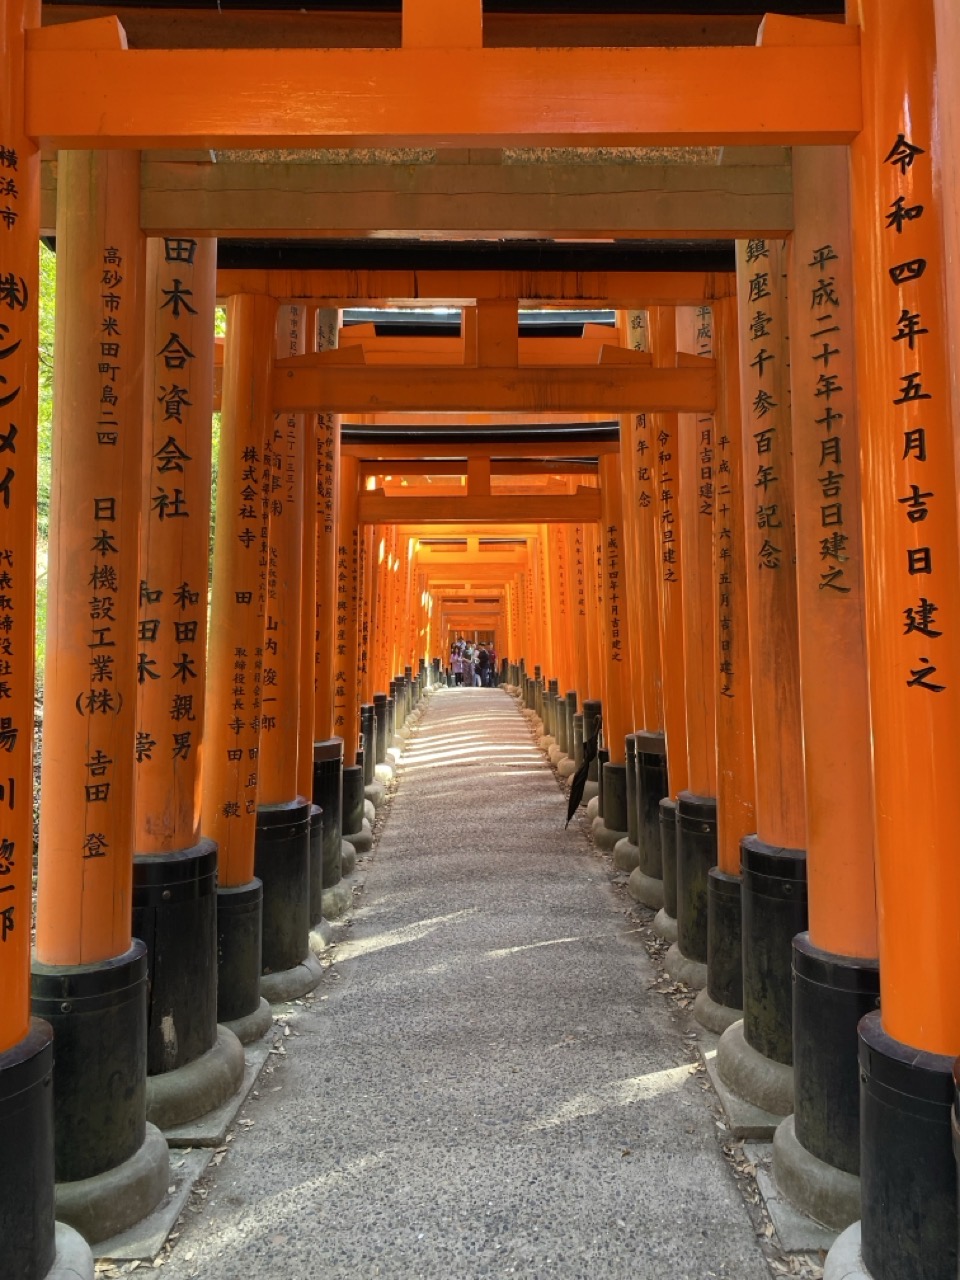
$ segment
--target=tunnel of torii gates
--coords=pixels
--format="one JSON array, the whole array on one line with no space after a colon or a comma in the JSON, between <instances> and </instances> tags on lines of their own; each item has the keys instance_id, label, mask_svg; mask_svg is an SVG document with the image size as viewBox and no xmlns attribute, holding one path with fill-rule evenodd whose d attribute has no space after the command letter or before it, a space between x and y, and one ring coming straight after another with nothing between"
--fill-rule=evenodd
<instances>
[{"instance_id":1,"label":"tunnel of torii gates","mask_svg":"<svg viewBox=\"0 0 960 1280\"><path fill-rule=\"evenodd\" d=\"M957 146L960 9L950 0L859 0L755 20L643 16L532 15L511 27L505 6L406 0L374 39L357 14L325 45L325 14L227 16L233 47L186 47L166 19L59 7L0 0L0 750L0 1272L14 1278L90 1274L90 1249L143 1218L167 1193L169 1135L238 1092L246 1043L264 1034L271 1002L307 992L319 978L310 930L346 907L351 859L372 840L364 801L379 801L395 741L420 698L445 681L452 634L492 630L502 681L543 724L543 743L566 775L603 716L595 830L673 945L670 972L699 988L697 1017L720 1036L715 1074L727 1106L751 1105L774 1135L776 1179L788 1199L841 1234L826 1273L906 1280L956 1275L956 1176L951 1143L954 1061L960 1050L960 858L957 444L960 301ZM56 235L58 302L35 946L31 939L38 238ZM379 307L453 307L442 330L378 324ZM222 410L211 571L211 411ZM324 237L353 233L351 261L324 257ZM366 150L363 165L319 165L326 149ZM660 148L658 164L622 165L617 148ZM257 259L230 247L247 237L283 246ZM576 166L565 148L615 148ZM418 237L469 245L446 259ZM227 306L223 349L214 338L217 301ZM508 239L508 257L469 246ZM532 308L564 320L531 328Z\"/></svg>"}]
</instances>

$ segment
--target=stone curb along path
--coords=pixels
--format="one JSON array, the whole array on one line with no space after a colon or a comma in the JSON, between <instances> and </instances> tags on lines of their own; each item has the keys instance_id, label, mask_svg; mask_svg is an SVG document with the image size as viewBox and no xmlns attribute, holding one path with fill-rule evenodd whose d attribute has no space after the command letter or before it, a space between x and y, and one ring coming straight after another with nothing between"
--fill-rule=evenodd
<instances>
[{"instance_id":1,"label":"stone curb along path","mask_svg":"<svg viewBox=\"0 0 960 1280\"><path fill-rule=\"evenodd\" d=\"M769 1274L741 1197L719 1150L696 1072L670 1007L647 992L657 976L600 862L579 831L563 829L565 809L551 770L535 747L513 700L501 690L438 690L404 747L397 783L377 845L363 867L367 882L315 997L281 1012L282 1035L225 1151L210 1173L163 1262L169 1280L281 1277L285 1280L370 1277L629 1277L634 1280L765 1280Z\"/></svg>"}]
</instances>

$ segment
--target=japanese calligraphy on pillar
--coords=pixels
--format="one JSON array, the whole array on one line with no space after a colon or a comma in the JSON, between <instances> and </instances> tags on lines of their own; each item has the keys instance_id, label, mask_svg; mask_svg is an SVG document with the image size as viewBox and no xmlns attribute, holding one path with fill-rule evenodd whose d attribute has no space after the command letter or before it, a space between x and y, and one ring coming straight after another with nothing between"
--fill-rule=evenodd
<instances>
[{"instance_id":1,"label":"japanese calligraphy on pillar","mask_svg":"<svg viewBox=\"0 0 960 1280\"><path fill-rule=\"evenodd\" d=\"M37 264L39 157L35 147L4 113L4 95L0 93L0 975L0 1053L25 1034L28 1026L32 842L32 736L34 685L34 579L35 575L38 273Z\"/></svg>"},{"instance_id":2,"label":"japanese calligraphy on pillar","mask_svg":"<svg viewBox=\"0 0 960 1280\"><path fill-rule=\"evenodd\" d=\"M300 601L301 597L303 488L301 482L304 448L304 417L298 413L275 414L265 439L261 494L267 521L266 586L261 697L259 803L284 803L296 797L298 701L300 646ZM276 351L279 358L300 355L305 351L304 308L287 304L278 308Z\"/></svg>"},{"instance_id":3,"label":"japanese calligraphy on pillar","mask_svg":"<svg viewBox=\"0 0 960 1280\"><path fill-rule=\"evenodd\" d=\"M613 522L605 526L604 535L605 561L604 574L608 622L609 660L619 663L623 661L623 644L622 640L624 620L622 533L620 527Z\"/></svg>"},{"instance_id":4,"label":"japanese calligraphy on pillar","mask_svg":"<svg viewBox=\"0 0 960 1280\"><path fill-rule=\"evenodd\" d=\"M930 423L949 414L946 385L924 366L929 346L942 343L943 311L932 294L927 277L940 229L925 227L927 193L932 187L930 147L899 131L883 160L882 187L891 197L884 212L884 287L889 317L887 337L892 353L890 381L885 388L896 427L897 450L889 462L896 477L900 562L896 580L898 609L888 623L902 638L901 678L918 697L942 694L948 686L944 656L945 616L941 611L940 585L956 563L939 554L938 542L943 540L944 507L956 506L952 461Z\"/></svg>"},{"instance_id":5,"label":"japanese calligraphy on pillar","mask_svg":"<svg viewBox=\"0 0 960 1280\"><path fill-rule=\"evenodd\" d=\"M574 567L575 577L575 591L577 615L581 618L585 618L587 614L587 602L585 564L584 526L578 523L575 527L575 538L574 543L575 563Z\"/></svg>"},{"instance_id":6,"label":"japanese calligraphy on pillar","mask_svg":"<svg viewBox=\"0 0 960 1280\"><path fill-rule=\"evenodd\" d=\"M150 360L145 386L146 429L138 627L137 812L137 848L145 853L190 846L199 836L196 783L203 718L203 671L207 624L207 580L216 251L214 242L169 237L149 240L147 258L147 356Z\"/></svg>"},{"instance_id":7,"label":"japanese calligraphy on pillar","mask_svg":"<svg viewBox=\"0 0 960 1280\"><path fill-rule=\"evenodd\" d=\"M780 242L761 240L738 241L737 266L742 293L741 312L744 354L742 361L743 398L751 424L745 441L746 459L744 479L747 495L747 522L753 565L757 573L775 573L793 564L791 453L789 418L787 336L784 249ZM819 398L827 408L841 390L836 378L826 370L819 389Z\"/></svg>"}]
</instances>

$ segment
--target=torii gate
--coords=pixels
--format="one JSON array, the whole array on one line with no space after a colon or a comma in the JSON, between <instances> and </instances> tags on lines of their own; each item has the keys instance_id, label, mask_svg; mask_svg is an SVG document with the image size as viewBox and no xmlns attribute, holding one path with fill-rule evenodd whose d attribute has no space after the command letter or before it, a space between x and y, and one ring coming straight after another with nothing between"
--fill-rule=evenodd
<instances>
[{"instance_id":1,"label":"torii gate","mask_svg":"<svg viewBox=\"0 0 960 1280\"><path fill-rule=\"evenodd\" d=\"M6 73L0 103L0 170L5 186L0 236L1 404L12 416L2 452L12 454L3 479L2 542L9 597L9 705L0 725L11 774L3 797L0 1024L0 1069L9 1080L43 1078L50 1037L28 1018L30 808L21 802L31 783L33 494L35 443L36 241L40 223L38 144L129 152L145 147L349 145L739 145L852 146L862 401L872 424L865 442L863 507L870 540L866 622L870 650L882 919L883 1027L872 1030L868 1057L894 1071L899 1091L913 1097L919 1054L938 1107L949 1094L948 1058L960 1049L960 1004L955 991L956 931L942 904L956 902L959 873L951 854L959 806L951 750L960 729L954 657L934 647L958 622L957 512L951 488L926 518L903 522L902 493L935 497L927 488L956 472L949 410L960 284L953 275L941 286L942 233L952 262L957 258L956 176L950 148L941 152L932 96L936 23L939 126L955 144L959 106L954 53L960 42L960 16L949 0L861 0L852 7L861 27L767 18L759 48L609 50L483 48L480 0L451 9L437 0L406 0L400 50L128 50L114 18L40 30L36 5L5 2L1 13ZM27 1261L39 1275L53 1265L48 1165L37 1157L10 1181L17 1221L35 1221ZM278 401L293 410L330 392L340 405L360 402L356 372L342 366L323 375L306 358L277 374L297 391ZM864 1208L866 1261L886 1280L892 1239L882 1219L897 1202L897 1177L875 1168ZM458 370L447 391L474 407L496 408L508 401L501 374L486 376L482 393ZM613 375L611 398L640 405L664 380L639 367ZM895 1170L909 1120L889 1131L874 1116ZM928 320L894 348L889 340L899 314ZM129 916L129 884L113 865L121 922ZM926 623L916 626L919 604L904 591L922 574ZM10 1136L15 1153L38 1151L31 1139L45 1122L34 1119L26 1141ZM526 377L527 405L543 404L543 379ZM78 472L77 507L101 501ZM577 375L564 379L566 404L577 404ZM95 947L91 965L104 965L117 952ZM379 382L404 405L403 390L385 376ZM954 325L950 338L934 331L946 313ZM444 100L444 131L438 131L433 102ZM935 1185L920 1197L928 1205L937 1199ZM931 417L914 418L922 398Z\"/></svg>"}]
</instances>

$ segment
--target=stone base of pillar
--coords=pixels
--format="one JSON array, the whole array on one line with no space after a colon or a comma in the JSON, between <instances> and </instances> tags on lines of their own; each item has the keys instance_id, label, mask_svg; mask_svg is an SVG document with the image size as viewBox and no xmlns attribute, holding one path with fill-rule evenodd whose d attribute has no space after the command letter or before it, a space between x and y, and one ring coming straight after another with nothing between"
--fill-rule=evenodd
<instances>
[{"instance_id":1,"label":"stone base of pillar","mask_svg":"<svg viewBox=\"0 0 960 1280\"><path fill-rule=\"evenodd\" d=\"M587 816L591 822L599 816L599 785L597 781L592 781L588 779L585 785L583 798L583 802L586 806Z\"/></svg>"},{"instance_id":2,"label":"stone base of pillar","mask_svg":"<svg viewBox=\"0 0 960 1280\"><path fill-rule=\"evenodd\" d=\"M627 834L626 830L612 830L606 826L603 818L598 816L594 821L592 828L592 836L597 847L610 853L622 841L626 840Z\"/></svg>"},{"instance_id":3,"label":"stone base of pillar","mask_svg":"<svg viewBox=\"0 0 960 1280\"><path fill-rule=\"evenodd\" d=\"M89 1245L77 1231L63 1223L57 1223L55 1231L56 1256L53 1264L42 1280L94 1280L95 1272L95 1263Z\"/></svg>"},{"instance_id":4,"label":"stone base of pillar","mask_svg":"<svg viewBox=\"0 0 960 1280\"><path fill-rule=\"evenodd\" d=\"M261 975L261 994L271 1004L281 1003L300 998L317 987L323 975L323 969L313 952L309 950L299 964L288 969Z\"/></svg>"},{"instance_id":5,"label":"stone base of pillar","mask_svg":"<svg viewBox=\"0 0 960 1280\"><path fill-rule=\"evenodd\" d=\"M163 1134L155 1126L147 1124L143 1142L134 1155L120 1164L92 1177L72 1182L58 1183L56 1187L56 1218L81 1234L89 1243L94 1244L127 1230L149 1215L166 1195L170 1179L169 1153Z\"/></svg>"},{"instance_id":6,"label":"stone base of pillar","mask_svg":"<svg viewBox=\"0 0 960 1280\"><path fill-rule=\"evenodd\" d=\"M373 799L367 796L365 787L365 792L363 806L363 819L372 825L376 818L376 805Z\"/></svg>"},{"instance_id":7,"label":"stone base of pillar","mask_svg":"<svg viewBox=\"0 0 960 1280\"><path fill-rule=\"evenodd\" d=\"M563 749L558 743L554 743L549 749L547 753L551 764L556 766L561 759L565 758L566 754Z\"/></svg>"},{"instance_id":8,"label":"stone base of pillar","mask_svg":"<svg viewBox=\"0 0 960 1280\"><path fill-rule=\"evenodd\" d=\"M861 1249L862 1239L860 1222L856 1222L839 1235L827 1255L824 1266L823 1280L877 1280L874 1276L868 1271L862 1257Z\"/></svg>"},{"instance_id":9,"label":"stone base of pillar","mask_svg":"<svg viewBox=\"0 0 960 1280\"><path fill-rule=\"evenodd\" d=\"M632 872L638 867L639 857L639 847L630 841L629 834L624 838L618 841L613 850L613 859L614 865L619 871Z\"/></svg>"},{"instance_id":10,"label":"stone base of pillar","mask_svg":"<svg viewBox=\"0 0 960 1280\"><path fill-rule=\"evenodd\" d=\"M147 1077L146 1114L148 1121L163 1130L177 1127L215 1110L239 1091L243 1081L245 1067L243 1047L237 1036L221 1024L217 1029L216 1041L209 1050L191 1062L165 1073Z\"/></svg>"},{"instance_id":11,"label":"stone base of pillar","mask_svg":"<svg viewBox=\"0 0 960 1280\"><path fill-rule=\"evenodd\" d=\"M658 911L652 926L653 930L660 938L671 943L676 943L678 934L678 927L676 918L669 915L665 907Z\"/></svg>"},{"instance_id":12,"label":"stone base of pillar","mask_svg":"<svg viewBox=\"0 0 960 1280\"><path fill-rule=\"evenodd\" d=\"M257 1008L252 1012L222 1024L227 1029L233 1033L242 1045L246 1045L254 1043L263 1037L273 1024L273 1019L270 1007L266 1000L258 996Z\"/></svg>"},{"instance_id":13,"label":"stone base of pillar","mask_svg":"<svg viewBox=\"0 0 960 1280\"><path fill-rule=\"evenodd\" d=\"M575 760L568 756L560 760L557 765L557 771L561 778L568 779L573 776L577 768Z\"/></svg>"},{"instance_id":14,"label":"stone base of pillar","mask_svg":"<svg viewBox=\"0 0 960 1280\"><path fill-rule=\"evenodd\" d=\"M323 917L329 920L337 919L342 916L352 903L352 890L345 880L341 880L338 884L323 891Z\"/></svg>"},{"instance_id":15,"label":"stone base of pillar","mask_svg":"<svg viewBox=\"0 0 960 1280\"><path fill-rule=\"evenodd\" d=\"M693 1008L694 1017L705 1029L717 1035L721 1035L735 1022L742 1020L743 1014L742 1010L729 1007L714 1000L710 994L708 987L704 987L696 997Z\"/></svg>"},{"instance_id":16,"label":"stone base of pillar","mask_svg":"<svg viewBox=\"0 0 960 1280\"><path fill-rule=\"evenodd\" d=\"M698 991L705 988L707 983L707 964L689 958L682 953L676 941L669 947L664 961L667 972L676 982L680 982Z\"/></svg>"},{"instance_id":17,"label":"stone base of pillar","mask_svg":"<svg viewBox=\"0 0 960 1280\"><path fill-rule=\"evenodd\" d=\"M323 917L311 928L310 937L310 949L318 957L325 953L335 936L335 931L330 921Z\"/></svg>"},{"instance_id":18,"label":"stone base of pillar","mask_svg":"<svg viewBox=\"0 0 960 1280\"><path fill-rule=\"evenodd\" d=\"M767 1058L745 1040L743 1020L739 1020L731 1025L721 1036L717 1050L717 1070L725 1085L739 1097L764 1111L782 1119L794 1110L794 1072L792 1066Z\"/></svg>"},{"instance_id":19,"label":"stone base of pillar","mask_svg":"<svg viewBox=\"0 0 960 1280\"><path fill-rule=\"evenodd\" d=\"M357 854L367 854L373 847L373 833L368 818L363 817L360 831L351 831L343 833L345 837L354 848Z\"/></svg>"},{"instance_id":20,"label":"stone base of pillar","mask_svg":"<svg viewBox=\"0 0 960 1280\"><path fill-rule=\"evenodd\" d=\"M375 769L376 779L382 786L386 787L394 778L396 771L392 763L385 761L377 764Z\"/></svg>"},{"instance_id":21,"label":"stone base of pillar","mask_svg":"<svg viewBox=\"0 0 960 1280\"><path fill-rule=\"evenodd\" d=\"M365 785L364 791L365 799L373 805L374 811L380 808L385 798L386 793L383 784L379 781L375 780Z\"/></svg>"},{"instance_id":22,"label":"stone base of pillar","mask_svg":"<svg viewBox=\"0 0 960 1280\"><path fill-rule=\"evenodd\" d=\"M664 906L664 889L662 880L646 874L638 865L631 873L627 886L627 890L632 899L659 913ZM674 931L677 924L674 922ZM638 857L640 852L638 848Z\"/></svg>"},{"instance_id":23,"label":"stone base of pillar","mask_svg":"<svg viewBox=\"0 0 960 1280\"><path fill-rule=\"evenodd\" d=\"M342 873L341 880L336 883L341 883L343 877L349 876L354 873L356 866L357 851L353 843L342 839L341 844L341 871Z\"/></svg>"},{"instance_id":24,"label":"stone base of pillar","mask_svg":"<svg viewBox=\"0 0 960 1280\"><path fill-rule=\"evenodd\" d=\"M773 1173L778 1187L790 1202L805 1215L834 1230L842 1230L858 1220L861 1208L860 1181L858 1176L843 1171L819 1159L805 1148L796 1136L794 1115L790 1115L777 1127L773 1142Z\"/></svg>"}]
</instances>

